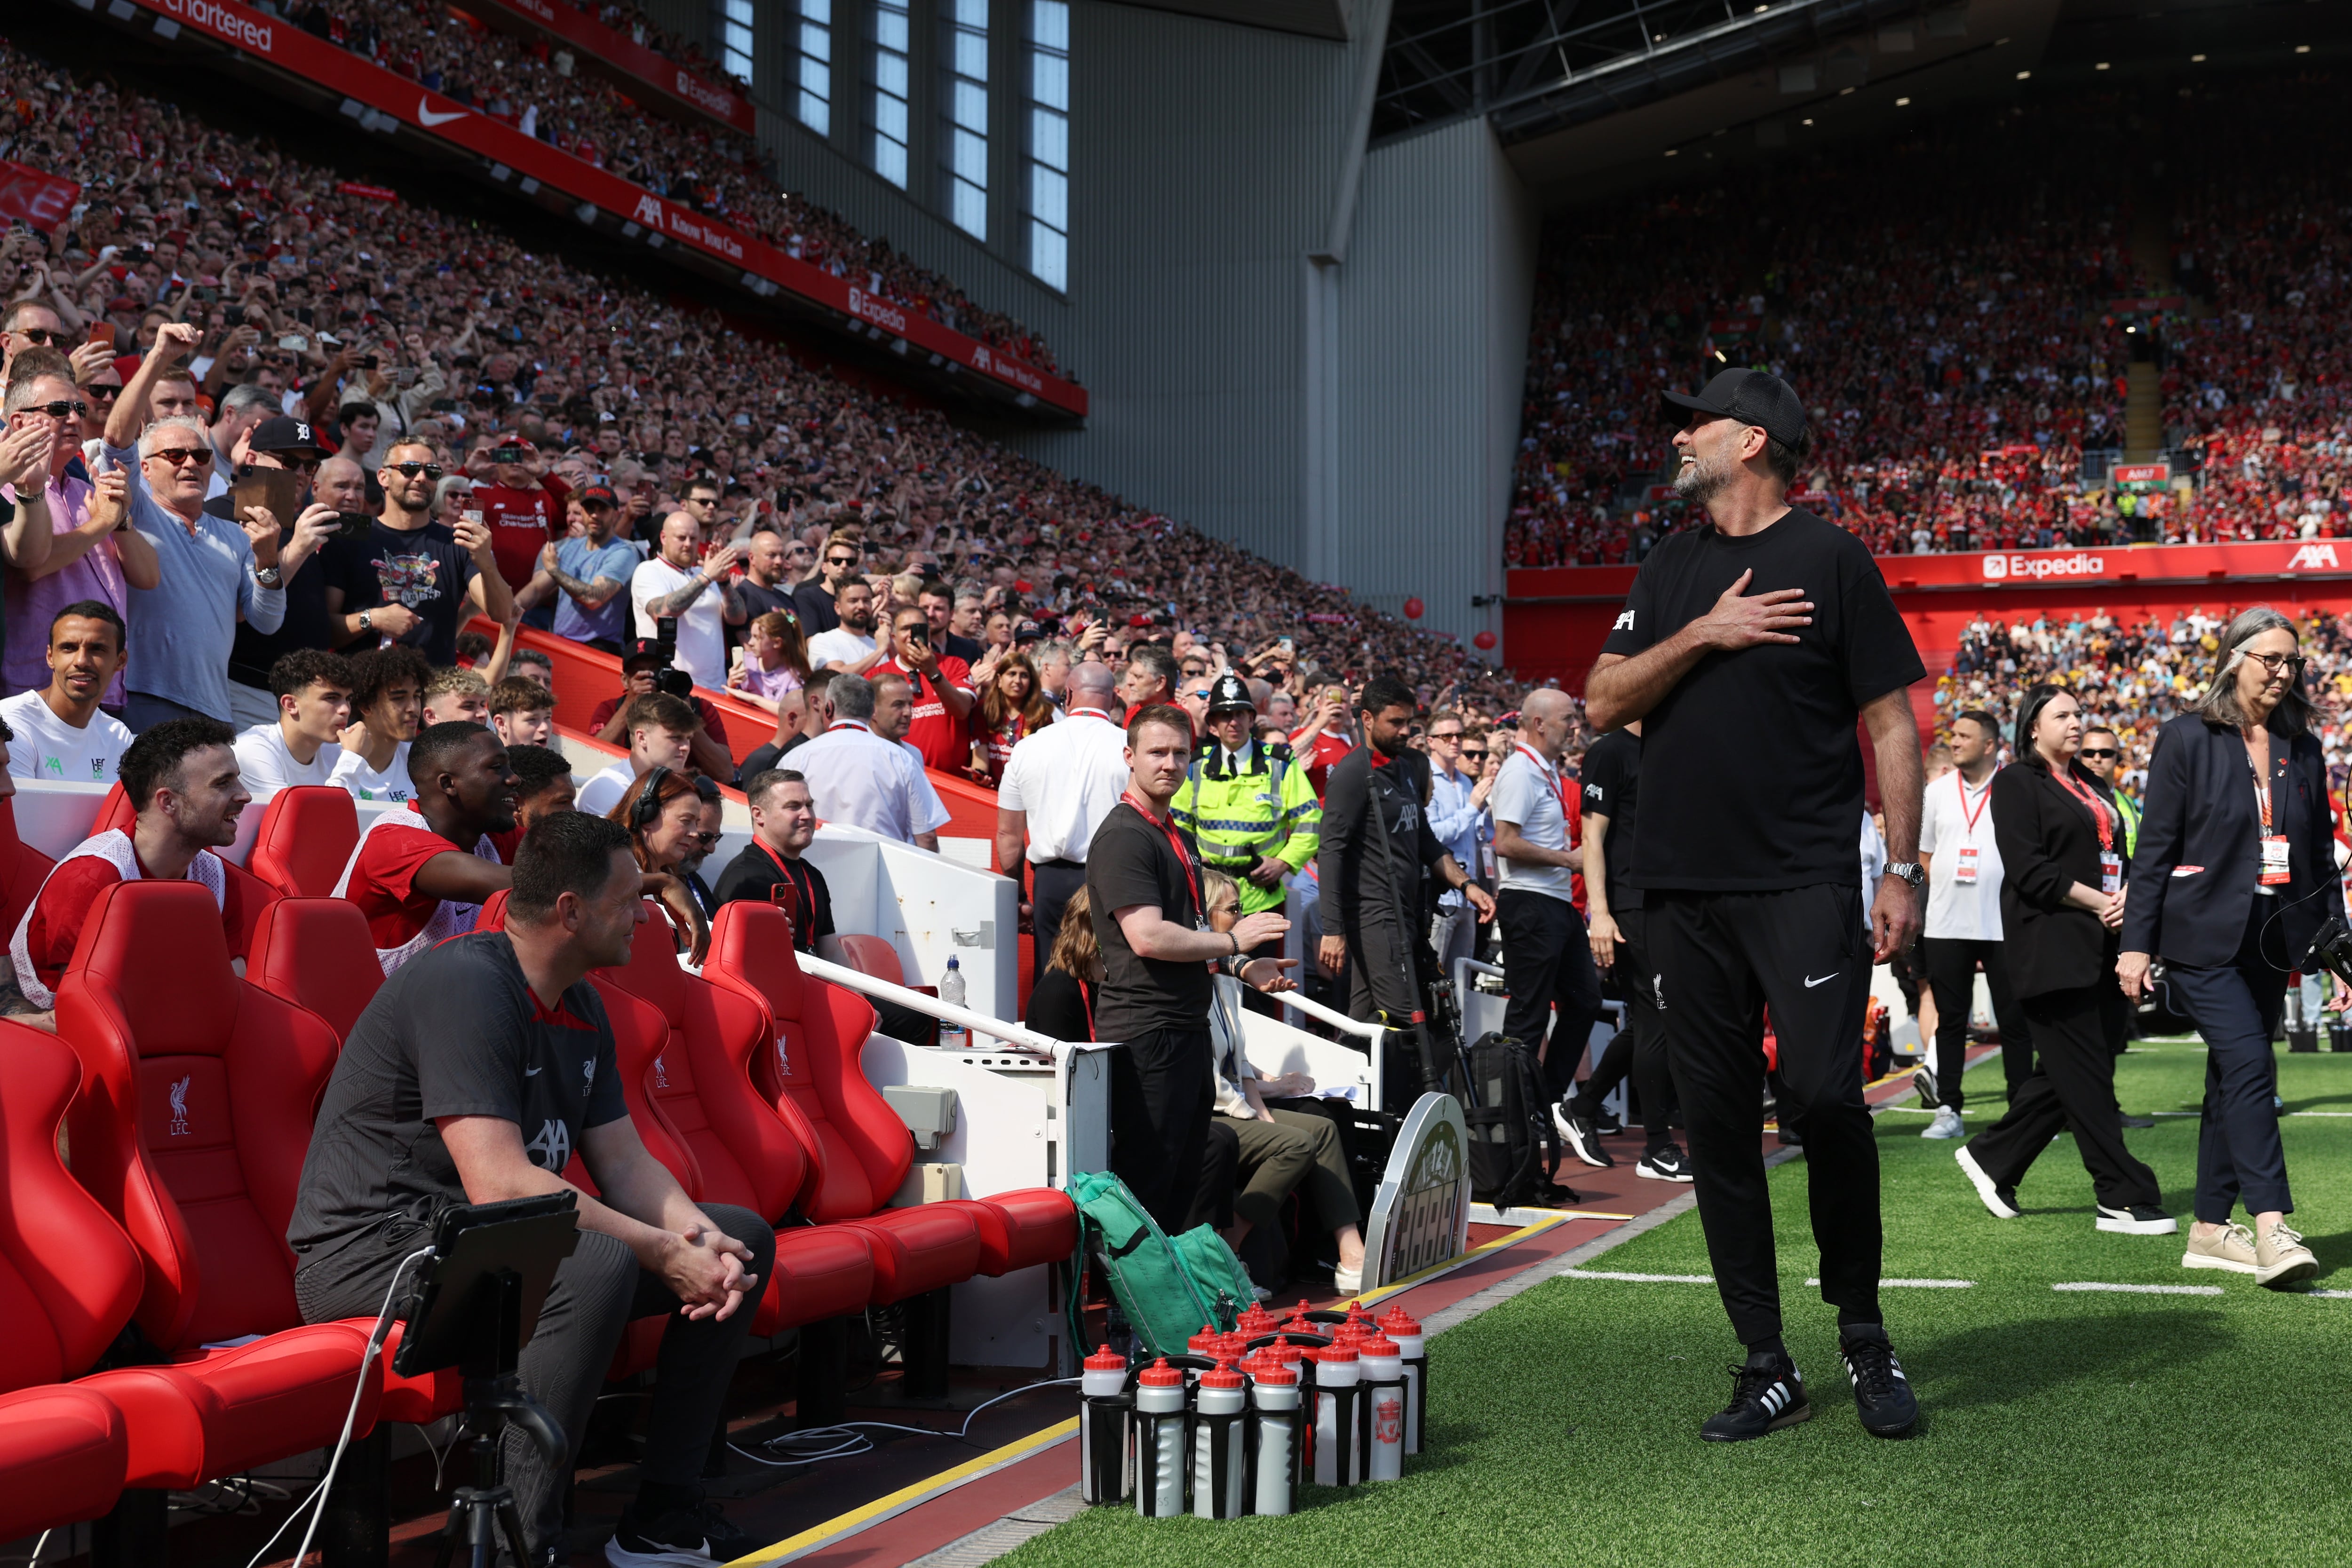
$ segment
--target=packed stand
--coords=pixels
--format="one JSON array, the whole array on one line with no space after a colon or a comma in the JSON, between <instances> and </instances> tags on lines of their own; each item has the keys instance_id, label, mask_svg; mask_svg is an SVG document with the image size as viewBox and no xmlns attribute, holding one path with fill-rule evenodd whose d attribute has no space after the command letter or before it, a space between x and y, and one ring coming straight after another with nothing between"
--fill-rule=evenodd
<instances>
[{"instance_id":1,"label":"packed stand","mask_svg":"<svg viewBox=\"0 0 2352 1568\"><path fill-rule=\"evenodd\" d=\"M2087 720L2111 726L2123 742L2116 781L2136 794L2144 786L2146 764L2158 728L2201 692L2231 612L2196 608L2162 622L2152 619L2135 624L2097 610L2093 614L2008 622L1980 615L1965 629L1948 671L1937 678L1935 704L1945 718L1974 708L2003 716L2013 695L2043 681L2063 685L2079 696ZM2318 610L2304 619L2298 641L2311 662L2302 685L2324 711L2316 728L2326 755L2331 789L2340 794L2352 778L2352 621Z\"/></svg>"},{"instance_id":2,"label":"packed stand","mask_svg":"<svg viewBox=\"0 0 2352 1568\"><path fill-rule=\"evenodd\" d=\"M895 252L887 240L869 240L837 215L780 186L752 139L699 118L686 122L650 113L604 77L579 69L571 49L489 29L446 7L398 0L288 0L286 16L305 30L642 187L764 240L787 253L1052 373L1062 374L1050 348L1021 322L977 305L954 284Z\"/></svg>"},{"instance_id":3,"label":"packed stand","mask_svg":"<svg viewBox=\"0 0 2352 1568\"><path fill-rule=\"evenodd\" d=\"M2107 299L2143 291L2126 249L2131 211L2097 184L2096 170L2117 140L2115 102L2095 99L1949 116L1900 141L1770 167L1741 185L1686 189L1555 224L1540 269L1515 505L1507 531L1506 562L1519 567L1636 562L1685 513L1663 485L1667 432L1656 415L1659 391L1696 385L1725 363L1752 362L1788 378L1811 403L1813 444L1797 497L1889 554L2102 541L2130 527L2130 517L2077 483L2084 451L2121 446L2129 349L2121 324L2095 314ZM2053 172L2021 181L2019 168Z\"/></svg>"}]
</instances>

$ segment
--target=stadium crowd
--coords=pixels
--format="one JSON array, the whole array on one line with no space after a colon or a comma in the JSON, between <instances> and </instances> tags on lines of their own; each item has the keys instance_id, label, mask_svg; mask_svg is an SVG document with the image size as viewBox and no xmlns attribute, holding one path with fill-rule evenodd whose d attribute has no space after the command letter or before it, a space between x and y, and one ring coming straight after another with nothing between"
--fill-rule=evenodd
<instances>
[{"instance_id":1,"label":"stadium crowd","mask_svg":"<svg viewBox=\"0 0 2352 1568\"><path fill-rule=\"evenodd\" d=\"M448 7L399 0L288 0L287 16L303 29L632 183L772 243L787 254L844 277L1042 369L1061 374L1049 346L1019 321L978 305L950 281L896 253L886 240L869 239L837 215L780 186L751 137L700 119L674 120L652 113L603 76L580 70L569 48L496 32Z\"/></svg>"},{"instance_id":2,"label":"stadium crowd","mask_svg":"<svg viewBox=\"0 0 2352 1568\"><path fill-rule=\"evenodd\" d=\"M1885 554L2338 535L2347 428L2342 378L2344 244L2319 152L2279 131L2278 102L2332 102L2341 81L2312 74L2182 89L2179 168L2168 170L2174 280L2148 277L2129 254L2135 215L2123 170L2132 104L2120 95L1955 112L1906 137L1766 170L1760 183L1703 186L1555 223L1544 244L1507 562L1528 567L1637 561L1685 513L1666 486L1650 414L1662 387L1689 384L1718 362L1752 362L1786 375L1812 403L1815 439L1799 496ZM2166 441L2196 488L2135 495L2108 486L2084 455L2120 455L2130 364L2158 376ZM1771 213L1757 234L1727 221L1732 211Z\"/></svg>"},{"instance_id":3,"label":"stadium crowd","mask_svg":"<svg viewBox=\"0 0 2352 1568\"><path fill-rule=\"evenodd\" d=\"M207 126L178 106L8 51L0 57L16 111L0 154L83 183L85 201L74 222L45 235L19 226L5 241L12 311L31 313L11 348L76 348L85 462L96 464L109 405L169 320L185 319L198 335L178 394L208 417L216 495L235 474L239 440L271 413L300 418L313 432L306 454L351 459L364 494L349 510L382 507L381 465L401 439L421 442L442 474L420 505L455 524L470 485L483 488L501 576L540 622L562 607L551 578L530 591L546 528L585 538L599 487L614 496L609 534L644 558L667 517L687 510L699 518L695 554L740 538L719 570L817 579L816 549L831 533L848 532L886 614L893 580L934 581L976 608L966 624L1003 643L1059 642L1117 653L1139 633L1258 658L1302 708L1318 683L1402 667L1431 695L1507 707L1506 688L1455 644L1361 609L1346 597L1029 462L922 409L799 364L786 349L433 211L351 190L331 171ZM606 598L596 633L614 646L629 633ZM782 557L740 538L754 524L776 528ZM530 449L521 463L495 465L490 455L517 436ZM85 340L112 333L111 358ZM266 663L240 684L264 685ZM454 642L447 619L431 635Z\"/></svg>"}]
</instances>

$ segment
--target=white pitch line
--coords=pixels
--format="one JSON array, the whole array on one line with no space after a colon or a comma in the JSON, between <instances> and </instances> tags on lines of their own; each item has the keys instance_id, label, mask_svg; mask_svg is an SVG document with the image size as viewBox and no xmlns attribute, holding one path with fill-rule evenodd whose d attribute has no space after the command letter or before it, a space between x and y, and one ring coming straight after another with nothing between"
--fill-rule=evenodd
<instances>
[{"instance_id":1,"label":"white pitch line","mask_svg":"<svg viewBox=\"0 0 2352 1568\"><path fill-rule=\"evenodd\" d=\"M2323 1290L2313 1290L2304 1292L2307 1296L2322 1298L2341 1299L2352 1298L2352 1291Z\"/></svg>"},{"instance_id":2,"label":"white pitch line","mask_svg":"<svg viewBox=\"0 0 2352 1568\"><path fill-rule=\"evenodd\" d=\"M1715 1281L1711 1275L1685 1275L1577 1270L1565 1270L1559 1272L1559 1278L1603 1280L1629 1282L1697 1284L1714 1284Z\"/></svg>"},{"instance_id":3,"label":"white pitch line","mask_svg":"<svg viewBox=\"0 0 2352 1568\"><path fill-rule=\"evenodd\" d=\"M2053 1291L2065 1292L2109 1292L2218 1296L2224 1294L2221 1287L2214 1286L2099 1282L2066 1282L2052 1284Z\"/></svg>"},{"instance_id":4,"label":"white pitch line","mask_svg":"<svg viewBox=\"0 0 2352 1568\"><path fill-rule=\"evenodd\" d=\"M1880 1280L1879 1285L1883 1288L1962 1289L1973 1288L1975 1281L1963 1280L1895 1278ZM1819 1278L1807 1278L1805 1285L1817 1288L1822 1282Z\"/></svg>"}]
</instances>

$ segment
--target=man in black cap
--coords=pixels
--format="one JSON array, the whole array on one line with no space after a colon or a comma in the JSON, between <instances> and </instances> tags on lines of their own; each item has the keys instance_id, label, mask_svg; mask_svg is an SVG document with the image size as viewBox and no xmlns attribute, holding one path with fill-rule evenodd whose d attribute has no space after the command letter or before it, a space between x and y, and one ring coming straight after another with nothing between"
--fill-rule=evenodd
<instances>
[{"instance_id":1,"label":"man in black cap","mask_svg":"<svg viewBox=\"0 0 2352 1568\"><path fill-rule=\"evenodd\" d=\"M238 437L231 454L239 477L268 470L292 470L304 476L302 489L289 517L276 517L280 545L277 571L286 592L286 615L277 630L266 632L241 622L236 626L227 671L231 721L241 728L277 722L278 704L269 686L269 672L280 656L299 649L331 650L338 631L327 605L327 576L320 552L341 529L340 511L315 494L316 475L325 456L314 427L303 420L283 415L268 417ZM234 523L245 522L230 490L206 500L204 511Z\"/></svg>"},{"instance_id":2,"label":"man in black cap","mask_svg":"<svg viewBox=\"0 0 2352 1568\"><path fill-rule=\"evenodd\" d=\"M1783 1343L1770 1206L1758 1128L1763 1013L1769 1008L1778 1044L1780 1118L1803 1138L1822 1297L1837 1309L1843 1355L1865 1430L1892 1437L1912 1430L1917 1406L1889 1344L1878 1302L1882 1244L1877 1152L1863 1092L1862 1030L1873 962L1906 948L1919 929L1921 756L1907 687L1926 672L1868 549L1853 535L1786 501L1810 445L1804 407L1792 388L1765 371L1727 370L1697 394L1664 395L1679 460L1675 486L1711 524L1668 535L1646 559L1587 683L1587 717L1602 731L1643 720L1643 811L1623 882L1642 891L1657 1001L1688 1133L1697 1202L1721 1297L1748 1354L1728 1406L1704 1424L1702 1437L1722 1442L1755 1437L1811 1415L1801 1377ZM1865 806L1857 718L1872 736L1890 858L1872 908L1863 909L1857 842Z\"/></svg>"},{"instance_id":3,"label":"man in black cap","mask_svg":"<svg viewBox=\"0 0 2352 1568\"><path fill-rule=\"evenodd\" d=\"M632 700L662 690L661 676L669 666L673 651L656 638L633 638L623 645L623 685L618 694L603 701L590 713L589 728L599 741L625 747L631 744L628 712ZM693 768L719 780L732 780L736 771L722 717L714 705L695 693L683 680L671 684L699 721L691 737L690 763Z\"/></svg>"}]
</instances>

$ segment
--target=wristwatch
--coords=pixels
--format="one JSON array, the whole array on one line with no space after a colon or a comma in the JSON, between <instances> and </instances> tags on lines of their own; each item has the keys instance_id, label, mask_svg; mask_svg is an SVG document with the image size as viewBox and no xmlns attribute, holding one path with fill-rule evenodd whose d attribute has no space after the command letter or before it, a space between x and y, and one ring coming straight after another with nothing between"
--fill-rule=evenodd
<instances>
[{"instance_id":1,"label":"wristwatch","mask_svg":"<svg viewBox=\"0 0 2352 1568\"><path fill-rule=\"evenodd\" d=\"M1924 871L1916 862L1888 862L1884 868L1885 875L1899 878L1910 885L1915 891L1922 887L1926 879Z\"/></svg>"},{"instance_id":2,"label":"wristwatch","mask_svg":"<svg viewBox=\"0 0 2352 1568\"><path fill-rule=\"evenodd\" d=\"M358 627L360 633L366 633L372 630L372 609L361 611L359 618Z\"/></svg>"},{"instance_id":3,"label":"wristwatch","mask_svg":"<svg viewBox=\"0 0 2352 1568\"><path fill-rule=\"evenodd\" d=\"M282 584L283 575L279 567L274 564L268 567L257 569L253 576L257 585L266 590L277 589Z\"/></svg>"}]
</instances>

